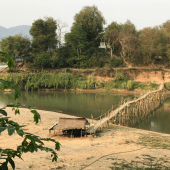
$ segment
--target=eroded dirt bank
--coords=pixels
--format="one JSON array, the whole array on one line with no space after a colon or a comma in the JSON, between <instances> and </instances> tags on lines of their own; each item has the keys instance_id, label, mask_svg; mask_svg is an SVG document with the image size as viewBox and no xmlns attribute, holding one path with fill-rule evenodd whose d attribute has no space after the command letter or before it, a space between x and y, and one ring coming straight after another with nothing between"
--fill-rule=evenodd
<instances>
[{"instance_id":1,"label":"eroded dirt bank","mask_svg":"<svg viewBox=\"0 0 170 170\"><path fill-rule=\"evenodd\" d=\"M61 148L58 152L58 162L51 162L50 153L42 152L31 153L23 154L23 160L16 158L16 169L25 170L31 169L32 170L53 170L57 169L70 170L78 170L82 169L89 170L98 170L102 169L109 170L119 167L120 169L124 169L128 167L129 169L133 169L133 167L149 168L162 169L170 169L170 135L157 133L136 129L118 126L114 126L104 130L98 133L96 137L70 138L59 136L53 136L53 131L50 136L48 130L53 124L57 122L59 117L74 117L59 113L40 110L37 111L41 114L41 121L37 126L33 122L33 116L28 109L20 109L21 115L15 115L11 108L7 108L8 116L19 123L27 125L25 128L26 131L32 133L41 137L50 137L60 142L61 144ZM7 135L7 131L0 134L0 147L5 148L15 148L22 140L16 133L10 137ZM46 146L54 148L54 144L47 141Z\"/></svg>"},{"instance_id":2,"label":"eroded dirt bank","mask_svg":"<svg viewBox=\"0 0 170 170\"><path fill-rule=\"evenodd\" d=\"M106 81L113 80L113 79L115 72L121 72L125 75L131 79L135 81L144 83L155 82L158 84L159 84L163 82L170 82L170 71L168 70L158 70L142 69L133 69L135 70L129 69L121 69L119 70L113 71L106 73L108 74L103 75L99 74L100 75L96 75L96 78L101 81Z\"/></svg>"}]
</instances>

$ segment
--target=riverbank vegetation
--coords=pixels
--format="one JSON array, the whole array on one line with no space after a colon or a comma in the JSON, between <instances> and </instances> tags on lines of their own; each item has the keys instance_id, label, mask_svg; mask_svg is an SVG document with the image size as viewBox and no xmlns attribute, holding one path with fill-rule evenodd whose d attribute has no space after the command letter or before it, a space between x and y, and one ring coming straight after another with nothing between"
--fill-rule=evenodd
<instances>
[{"instance_id":1,"label":"riverbank vegetation","mask_svg":"<svg viewBox=\"0 0 170 170\"><path fill-rule=\"evenodd\" d=\"M27 72L21 73L17 73L2 75L0 75L0 78L6 80L10 81L17 85L20 90L24 90L28 91L35 90L47 89L60 90L83 89L104 89L108 91L112 89L125 89L129 90L140 89L142 90L157 89L158 85L154 82L151 82L147 84L134 81L129 78L122 73L116 72L115 75L111 75L113 80L111 80L104 82L99 81L93 74L94 73L87 75L75 74L67 72L65 73L59 72L61 73L52 73L44 71L37 73L31 73ZM0 84L0 90L4 89L3 88L2 84ZM71 70L66 70L69 71Z\"/></svg>"}]
</instances>

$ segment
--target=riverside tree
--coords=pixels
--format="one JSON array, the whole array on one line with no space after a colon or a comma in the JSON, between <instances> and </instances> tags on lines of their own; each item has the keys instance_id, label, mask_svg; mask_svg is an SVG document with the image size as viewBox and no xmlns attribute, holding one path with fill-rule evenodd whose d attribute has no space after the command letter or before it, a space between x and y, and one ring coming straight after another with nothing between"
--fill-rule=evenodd
<instances>
[{"instance_id":1,"label":"riverside tree","mask_svg":"<svg viewBox=\"0 0 170 170\"><path fill-rule=\"evenodd\" d=\"M119 41L119 42L121 46L121 50L120 54L123 59L125 64L128 65L129 65L132 59L133 53L138 52L136 49L137 49L137 38L136 34L137 34L134 24L129 20L127 20L124 24L120 24Z\"/></svg>"},{"instance_id":2,"label":"riverside tree","mask_svg":"<svg viewBox=\"0 0 170 170\"><path fill-rule=\"evenodd\" d=\"M118 49L119 53L118 55L122 57L123 60L126 65L129 65L129 63L131 59L132 53L136 52L137 46L137 39L135 26L128 20L123 24L117 24L116 22L112 22L106 29L105 33L104 38L106 42L106 44L110 43L110 54L112 58L114 50ZM114 57L117 57L115 54ZM115 47L116 45L116 49Z\"/></svg>"},{"instance_id":3,"label":"riverside tree","mask_svg":"<svg viewBox=\"0 0 170 170\"><path fill-rule=\"evenodd\" d=\"M108 44L109 46L110 50L109 54L110 52L110 57L113 57L113 53L115 49L115 45L118 44L119 40L120 25L115 22L113 22L109 25L108 26L105 31L104 38L105 41L108 48Z\"/></svg>"},{"instance_id":4,"label":"riverside tree","mask_svg":"<svg viewBox=\"0 0 170 170\"><path fill-rule=\"evenodd\" d=\"M31 43L29 39L30 38L24 37L20 34L18 35L10 36L2 39L0 43L0 49L9 55L13 56L14 60L17 57L21 57L25 60L24 61L30 57L31 49Z\"/></svg>"},{"instance_id":5,"label":"riverside tree","mask_svg":"<svg viewBox=\"0 0 170 170\"><path fill-rule=\"evenodd\" d=\"M49 66L50 64L50 60L54 53L55 53L57 46L57 36L56 32L57 28L57 22L51 17L45 17L43 21L43 19L39 19L33 22L32 26L30 30L31 31L29 31L33 38L32 43L32 55L34 63L34 64L42 67Z\"/></svg>"},{"instance_id":6,"label":"riverside tree","mask_svg":"<svg viewBox=\"0 0 170 170\"><path fill-rule=\"evenodd\" d=\"M166 51L166 42L165 35L159 27L155 27L153 28L147 27L140 31L139 38L138 37L140 48L141 54L142 52L143 60L146 62L143 64L150 64L153 60L155 56L164 56Z\"/></svg>"},{"instance_id":7,"label":"riverside tree","mask_svg":"<svg viewBox=\"0 0 170 170\"><path fill-rule=\"evenodd\" d=\"M97 8L96 6L85 6L80 12L76 14L74 18L74 22L71 29L71 32L66 34L65 37L66 45L69 50L69 59L70 66L75 67L83 67L85 68L90 66L90 59L93 54L97 51L100 43L101 34L103 31L103 25L105 24L105 20L101 13Z\"/></svg>"},{"instance_id":8,"label":"riverside tree","mask_svg":"<svg viewBox=\"0 0 170 170\"><path fill-rule=\"evenodd\" d=\"M166 21L166 22L162 24L161 29L162 27L161 31L165 34L166 44L166 48L167 52L166 50L167 59L170 60L170 20Z\"/></svg>"},{"instance_id":9,"label":"riverside tree","mask_svg":"<svg viewBox=\"0 0 170 170\"><path fill-rule=\"evenodd\" d=\"M101 13L96 6L91 6L93 7L87 6L85 6L80 12L75 15L74 20L78 25L82 27L82 29L86 32L86 36L89 43L91 42L90 46L92 43L97 46L99 46L101 37L99 37L100 33L103 32L103 27L106 22L104 18Z\"/></svg>"}]
</instances>

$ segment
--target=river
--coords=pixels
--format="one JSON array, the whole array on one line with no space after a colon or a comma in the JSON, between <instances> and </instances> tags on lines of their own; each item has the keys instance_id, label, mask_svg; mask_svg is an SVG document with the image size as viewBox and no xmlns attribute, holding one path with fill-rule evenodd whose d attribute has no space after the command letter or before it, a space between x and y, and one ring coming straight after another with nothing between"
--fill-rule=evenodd
<instances>
[{"instance_id":1,"label":"river","mask_svg":"<svg viewBox=\"0 0 170 170\"><path fill-rule=\"evenodd\" d=\"M82 117L91 118L91 113L94 118L100 116L102 112L104 113L111 109L112 105L116 108L123 101L128 101L133 99L138 96L128 95L119 94L103 93L89 93L67 92L51 92L38 91L34 92L21 92L21 97L15 101L15 103L19 103L28 106L36 107L37 109L44 110L59 112L63 113ZM133 125L129 125L132 127L154 131L165 133L170 133L170 97L165 100L165 101L162 105L151 113L150 116L144 119L140 123ZM14 93L6 93L0 92L0 107L4 106L7 104L14 102L14 101L13 97Z\"/></svg>"},{"instance_id":2,"label":"river","mask_svg":"<svg viewBox=\"0 0 170 170\"><path fill-rule=\"evenodd\" d=\"M6 68L8 66L4 64L5 65L0 65L0 70L2 70Z\"/></svg>"}]
</instances>

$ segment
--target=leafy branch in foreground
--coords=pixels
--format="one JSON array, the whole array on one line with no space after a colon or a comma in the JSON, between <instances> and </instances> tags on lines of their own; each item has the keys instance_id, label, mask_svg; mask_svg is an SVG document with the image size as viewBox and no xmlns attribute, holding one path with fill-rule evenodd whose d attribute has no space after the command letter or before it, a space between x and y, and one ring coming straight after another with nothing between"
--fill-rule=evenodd
<instances>
[{"instance_id":1,"label":"leafy branch in foreground","mask_svg":"<svg viewBox=\"0 0 170 170\"><path fill-rule=\"evenodd\" d=\"M5 109L5 107L0 109L0 133L6 130L8 131L8 135L10 136L14 134L15 131L19 136L24 138L21 144L22 145L18 145L16 150L5 148L7 149L0 148L0 170L8 170L8 164L10 164L14 170L15 168L15 163L13 159L17 157L21 159L23 158L21 157L23 153L32 152L30 153L36 152L39 150L49 152L51 152L52 162L57 160L57 154L55 151L60 149L60 143L55 141L54 139L46 138L40 138L40 137L30 133L25 132L21 129L26 125L20 125L16 122L10 120L10 117L7 117L7 112L3 109ZM4 89L7 88L13 89L15 90L14 99L16 100L20 95L20 93L16 85L9 81L5 81L2 79L0 79L0 82L4 84ZM8 65L10 69L13 65L14 67L13 58L7 54L3 52L0 52L1 57L2 56L1 60L2 62L8 60ZM35 110L31 110L31 114L32 112L34 116L34 122L37 124L41 118L39 113ZM15 110L15 115L20 113L19 109L20 104L19 103L17 104L11 104L6 106L11 107L13 107L13 110ZM51 148L45 147L43 141L50 141L55 143L55 150Z\"/></svg>"}]
</instances>

